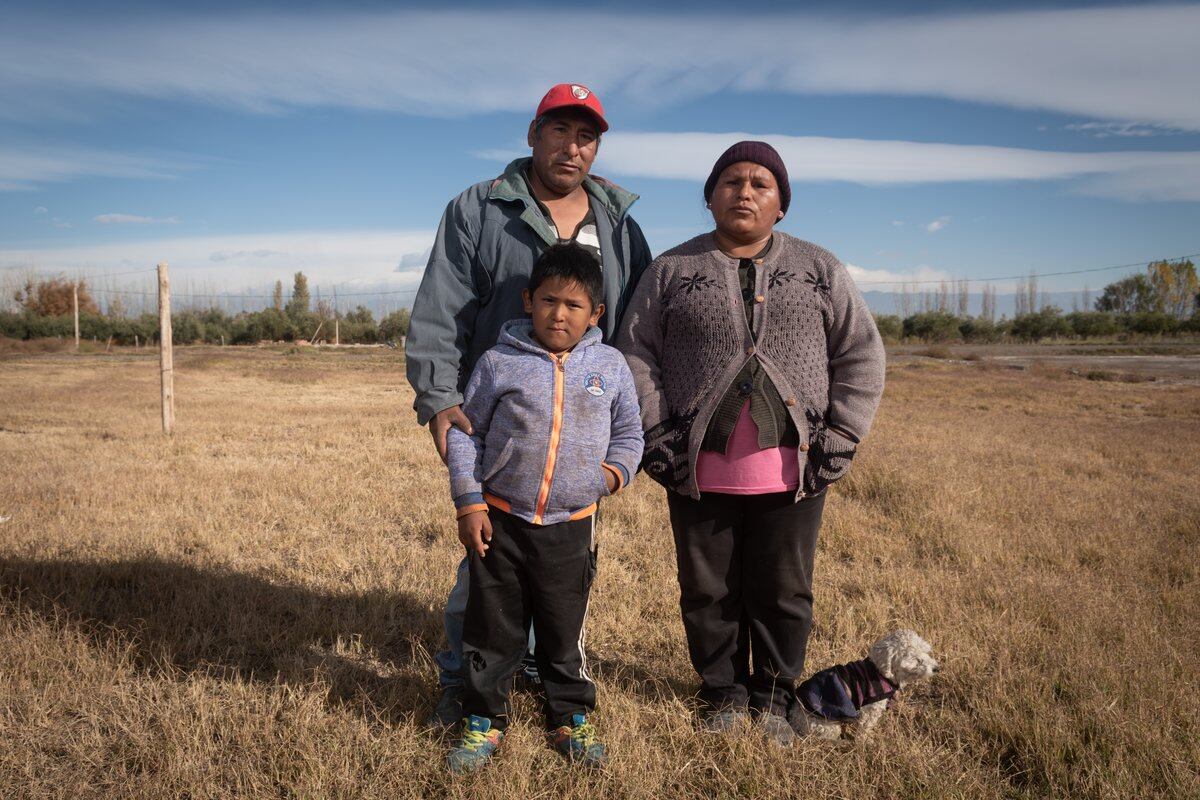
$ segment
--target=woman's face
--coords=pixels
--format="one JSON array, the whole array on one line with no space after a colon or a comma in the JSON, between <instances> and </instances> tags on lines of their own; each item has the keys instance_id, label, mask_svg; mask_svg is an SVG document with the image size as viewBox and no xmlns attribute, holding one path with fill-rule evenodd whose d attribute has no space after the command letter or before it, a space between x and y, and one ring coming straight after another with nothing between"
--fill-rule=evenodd
<instances>
[{"instance_id":1,"label":"woman's face","mask_svg":"<svg viewBox=\"0 0 1200 800\"><path fill-rule=\"evenodd\" d=\"M709 205L717 230L728 238L736 241L748 243L760 240L769 236L775 223L781 219L779 189L773 173L764 166L751 162L737 162L726 168L719 176L710 198Z\"/></svg>"}]
</instances>

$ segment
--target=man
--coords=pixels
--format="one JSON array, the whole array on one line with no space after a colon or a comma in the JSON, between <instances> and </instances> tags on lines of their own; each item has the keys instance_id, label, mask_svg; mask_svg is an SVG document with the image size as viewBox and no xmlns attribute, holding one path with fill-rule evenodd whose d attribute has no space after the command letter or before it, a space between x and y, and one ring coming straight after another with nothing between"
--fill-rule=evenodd
<instances>
[{"instance_id":1,"label":"man","mask_svg":"<svg viewBox=\"0 0 1200 800\"><path fill-rule=\"evenodd\" d=\"M602 266L606 312L598 322L606 342L613 336L627 300L651 257L645 237L627 212L638 196L589 173L608 125L599 98L582 84L557 84L545 94L529 126L526 140L533 153L510 163L498 178L474 185L452 200L444 213L413 308L406 345L407 377L416 394L414 405L420 424L428 426L439 455L445 463L447 433L451 425L471 434L471 422L461 411L463 389L479 357L496 343L503 322L524 316L522 293L538 255L554 244L572 240L590 250ZM437 655L443 694L429 720L430 725L447 727L461 719L462 626L468 592L468 572L463 559L444 614L448 648Z\"/></svg>"}]
</instances>

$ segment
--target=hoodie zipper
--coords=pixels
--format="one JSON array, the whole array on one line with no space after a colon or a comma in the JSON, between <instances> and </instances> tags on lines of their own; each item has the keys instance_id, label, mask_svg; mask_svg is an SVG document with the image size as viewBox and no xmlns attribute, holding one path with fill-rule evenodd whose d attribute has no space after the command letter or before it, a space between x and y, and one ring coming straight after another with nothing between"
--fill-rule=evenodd
<instances>
[{"instance_id":1,"label":"hoodie zipper","mask_svg":"<svg viewBox=\"0 0 1200 800\"><path fill-rule=\"evenodd\" d=\"M551 354L551 358L554 363L554 399L552 423L548 451L536 505L533 523L538 525L542 524L556 465L562 430L564 401L565 375L564 363L568 354L564 353L560 356Z\"/></svg>"}]
</instances>

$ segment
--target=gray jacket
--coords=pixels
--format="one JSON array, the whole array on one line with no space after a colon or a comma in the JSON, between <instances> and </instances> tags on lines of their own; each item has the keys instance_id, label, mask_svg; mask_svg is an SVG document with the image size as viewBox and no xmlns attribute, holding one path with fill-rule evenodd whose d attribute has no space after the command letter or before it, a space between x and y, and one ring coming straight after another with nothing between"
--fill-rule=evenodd
<instances>
[{"instance_id":1,"label":"gray jacket","mask_svg":"<svg viewBox=\"0 0 1200 800\"><path fill-rule=\"evenodd\" d=\"M422 426L437 412L462 403L465 384L480 356L496 343L501 326L510 319L525 317L521 294L537 257L558 240L528 190L522 174L532 159L524 158L511 162L499 178L474 185L450 202L443 215L425 272L414 302L406 346L406 373L416 395L414 406ZM649 249L641 230L627 212L637 196L604 179L588 175L583 184L595 215L603 262L606 312L599 323L606 340L612 338L626 302L650 259Z\"/></svg>"},{"instance_id":2,"label":"gray jacket","mask_svg":"<svg viewBox=\"0 0 1200 800\"><path fill-rule=\"evenodd\" d=\"M616 344L626 356L637 387L646 439L643 467L650 476L672 490L700 499L694 471L698 453L713 413L736 375L750 358L756 356L780 394L801 437L798 456L804 480L796 496L819 492L846 473L859 442L867 435L884 389L885 351L871 313L844 266L829 251L776 230L774 246L758 265L752 326L747 326L737 269L738 261L721 253L711 232L695 238L660 255L653 263L629 303ZM831 425L847 432L851 438L839 434Z\"/></svg>"},{"instance_id":3,"label":"gray jacket","mask_svg":"<svg viewBox=\"0 0 1200 800\"><path fill-rule=\"evenodd\" d=\"M469 380L463 409L474 427L472 436L452 427L448 435L448 461L452 495L460 516L492 505L540 526L586 517L594 512L599 498L608 494L605 472L613 474L618 490L629 482L642 457L643 441L638 402L631 373L620 352L601 343L600 330L591 327L573 350L560 357L553 355L531 338L532 323L527 320L514 320L504 325L499 343L484 354Z\"/></svg>"}]
</instances>

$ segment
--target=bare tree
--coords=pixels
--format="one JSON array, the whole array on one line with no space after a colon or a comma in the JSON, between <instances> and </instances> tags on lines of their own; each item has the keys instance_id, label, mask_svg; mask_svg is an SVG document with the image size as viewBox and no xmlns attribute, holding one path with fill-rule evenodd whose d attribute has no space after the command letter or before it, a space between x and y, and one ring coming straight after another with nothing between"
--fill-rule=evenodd
<instances>
[{"instance_id":1,"label":"bare tree","mask_svg":"<svg viewBox=\"0 0 1200 800\"><path fill-rule=\"evenodd\" d=\"M965 279L960 279L956 281L957 298L957 314L961 317L967 317L969 314L969 282Z\"/></svg>"},{"instance_id":2,"label":"bare tree","mask_svg":"<svg viewBox=\"0 0 1200 800\"><path fill-rule=\"evenodd\" d=\"M996 288L989 284L983 287L981 301L981 317L991 322L995 322L996 310Z\"/></svg>"}]
</instances>

